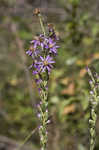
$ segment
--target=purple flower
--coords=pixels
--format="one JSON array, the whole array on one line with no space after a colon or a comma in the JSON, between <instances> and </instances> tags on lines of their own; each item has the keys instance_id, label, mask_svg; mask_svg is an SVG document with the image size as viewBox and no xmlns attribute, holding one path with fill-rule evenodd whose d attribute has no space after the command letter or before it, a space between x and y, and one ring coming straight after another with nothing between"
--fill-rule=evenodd
<instances>
[{"instance_id":1,"label":"purple flower","mask_svg":"<svg viewBox=\"0 0 99 150\"><path fill-rule=\"evenodd\" d=\"M34 37L36 38L29 43L33 44L34 48L37 49L39 45L40 46L43 47L44 45L43 41L44 43L44 35L43 34L39 34L41 35Z\"/></svg>"},{"instance_id":2,"label":"purple flower","mask_svg":"<svg viewBox=\"0 0 99 150\"><path fill-rule=\"evenodd\" d=\"M35 79L35 81L38 85L43 81L41 79Z\"/></svg>"},{"instance_id":3,"label":"purple flower","mask_svg":"<svg viewBox=\"0 0 99 150\"><path fill-rule=\"evenodd\" d=\"M36 55L36 58L39 53L39 50L35 48L34 49L34 45L30 45L30 46L29 50L26 51L26 55L27 54L30 56L32 56L33 60Z\"/></svg>"},{"instance_id":4,"label":"purple flower","mask_svg":"<svg viewBox=\"0 0 99 150\"><path fill-rule=\"evenodd\" d=\"M32 54L32 59L36 59L34 58L36 57L40 54L40 50L36 49Z\"/></svg>"},{"instance_id":5,"label":"purple flower","mask_svg":"<svg viewBox=\"0 0 99 150\"><path fill-rule=\"evenodd\" d=\"M53 31L48 31L53 33L53 36L48 35L48 37L45 37L43 34L39 34L41 35L35 37L34 40L31 41L30 47L28 51L25 53L32 57L33 61L33 65L32 63L31 67L33 69L32 74L35 75L39 75L37 74L41 75L44 72L48 71L48 75L50 73L52 68L53 68L53 65L55 62L53 59L56 54L57 56L57 50L59 47L56 43L54 38L53 37L55 33L53 29ZM39 84L38 81L36 81L38 85ZM48 89L46 86L46 90ZM47 55L46 57L44 56Z\"/></svg>"},{"instance_id":6,"label":"purple flower","mask_svg":"<svg viewBox=\"0 0 99 150\"><path fill-rule=\"evenodd\" d=\"M41 88L38 88L38 92L41 93Z\"/></svg>"},{"instance_id":7,"label":"purple flower","mask_svg":"<svg viewBox=\"0 0 99 150\"><path fill-rule=\"evenodd\" d=\"M32 74L35 75L39 73L37 70L33 70Z\"/></svg>"},{"instance_id":8,"label":"purple flower","mask_svg":"<svg viewBox=\"0 0 99 150\"><path fill-rule=\"evenodd\" d=\"M47 49L49 49L49 52L55 54L57 54L57 48L58 48L60 47L56 45L56 41L55 43L50 37L47 44L45 47Z\"/></svg>"},{"instance_id":9,"label":"purple flower","mask_svg":"<svg viewBox=\"0 0 99 150\"><path fill-rule=\"evenodd\" d=\"M40 42L38 37L37 36L38 39L35 39L30 42L30 43L34 45L33 46L36 50L37 46L40 46Z\"/></svg>"},{"instance_id":10,"label":"purple flower","mask_svg":"<svg viewBox=\"0 0 99 150\"><path fill-rule=\"evenodd\" d=\"M32 51L31 50L27 50L26 53L27 55L32 56Z\"/></svg>"},{"instance_id":11,"label":"purple flower","mask_svg":"<svg viewBox=\"0 0 99 150\"><path fill-rule=\"evenodd\" d=\"M40 74L40 65L39 67L38 62L39 61L35 60L32 65L33 67L33 69L32 74L35 75Z\"/></svg>"},{"instance_id":12,"label":"purple flower","mask_svg":"<svg viewBox=\"0 0 99 150\"><path fill-rule=\"evenodd\" d=\"M52 60L54 59L48 55L46 58L42 58L44 57L40 56L41 61L37 62L36 61L37 69L41 72L45 72L47 70L49 74L50 72L53 67L53 65L52 64L56 62Z\"/></svg>"},{"instance_id":13,"label":"purple flower","mask_svg":"<svg viewBox=\"0 0 99 150\"><path fill-rule=\"evenodd\" d=\"M48 24L49 36L51 38L56 41L60 39L59 38L57 34L55 32L53 26L53 24Z\"/></svg>"}]
</instances>

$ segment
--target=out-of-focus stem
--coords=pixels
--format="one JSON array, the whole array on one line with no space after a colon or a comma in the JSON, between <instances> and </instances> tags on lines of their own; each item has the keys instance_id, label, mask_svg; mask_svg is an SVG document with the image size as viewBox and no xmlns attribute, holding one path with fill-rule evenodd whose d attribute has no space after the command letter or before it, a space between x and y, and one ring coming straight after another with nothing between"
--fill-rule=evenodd
<instances>
[{"instance_id":1,"label":"out-of-focus stem","mask_svg":"<svg viewBox=\"0 0 99 150\"><path fill-rule=\"evenodd\" d=\"M90 132L90 150L94 150L95 144L96 133L95 129L97 117L96 110L99 100L98 93L98 87L96 86L99 86L98 84L99 84L97 81L97 77L95 78L92 73L90 69L88 68L87 67L87 71L91 79L89 82L91 88L90 95L90 117L89 122L90 128L89 126Z\"/></svg>"}]
</instances>

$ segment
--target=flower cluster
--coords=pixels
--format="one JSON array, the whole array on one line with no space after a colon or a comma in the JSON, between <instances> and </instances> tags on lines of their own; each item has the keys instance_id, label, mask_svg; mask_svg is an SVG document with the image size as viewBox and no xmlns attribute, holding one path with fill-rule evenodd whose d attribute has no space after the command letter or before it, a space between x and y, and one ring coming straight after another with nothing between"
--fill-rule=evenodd
<instances>
[{"instance_id":1,"label":"flower cluster","mask_svg":"<svg viewBox=\"0 0 99 150\"><path fill-rule=\"evenodd\" d=\"M34 37L34 39L30 42L30 46L28 50L26 51L26 55L27 54L32 57L33 62L31 66L32 72L35 77L35 82L36 80L38 85L39 82L37 82L43 80L43 75L41 74L47 73L49 75L52 69L55 62L54 58L57 54L57 49L60 47L57 45L58 37L55 32L52 26L48 25L48 34L45 36L44 34L40 34L39 36ZM38 74L38 78L37 76Z\"/></svg>"}]
</instances>

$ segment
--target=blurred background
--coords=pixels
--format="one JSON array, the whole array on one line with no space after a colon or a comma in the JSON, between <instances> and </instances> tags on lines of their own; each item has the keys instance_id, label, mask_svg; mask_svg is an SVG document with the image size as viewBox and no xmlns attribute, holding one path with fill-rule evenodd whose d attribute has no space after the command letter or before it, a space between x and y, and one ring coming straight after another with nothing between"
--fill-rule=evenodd
<instances>
[{"instance_id":1,"label":"blurred background","mask_svg":"<svg viewBox=\"0 0 99 150\"><path fill-rule=\"evenodd\" d=\"M32 40L35 35L41 32L41 31L38 19L33 15L33 9L37 7L41 8L42 13L44 16L45 23L53 23L59 35L60 39L59 43L60 47L56 61L56 68L52 71L49 83L49 110L51 122L48 126L49 137L48 144L48 150L89 150L89 132L88 128L89 110L89 92L90 88L88 82L89 78L86 72L85 68L87 65L92 66L99 74L99 14L99 1L97 0L50 0L0 0L0 150L14 150L21 142L22 144L24 140L31 132L35 131L26 143L27 144L20 149L27 150L40 150L39 139L39 134L35 129L38 125L38 119L36 113L36 109L35 105L39 102L39 97L36 86L33 80L32 74L28 68L31 63L30 57L26 56L25 52L29 47L29 41ZM97 137L95 150L99 150L99 116L96 125L96 131ZM99 114L99 110L97 108L97 114Z\"/></svg>"}]
</instances>

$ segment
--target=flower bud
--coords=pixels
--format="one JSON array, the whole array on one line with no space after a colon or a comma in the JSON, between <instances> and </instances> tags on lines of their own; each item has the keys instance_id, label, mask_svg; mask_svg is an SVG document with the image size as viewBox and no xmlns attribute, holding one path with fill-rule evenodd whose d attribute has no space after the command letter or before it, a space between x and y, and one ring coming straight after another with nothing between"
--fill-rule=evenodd
<instances>
[{"instance_id":1,"label":"flower bud","mask_svg":"<svg viewBox=\"0 0 99 150\"><path fill-rule=\"evenodd\" d=\"M37 15L40 14L40 8L35 8L33 12L33 15Z\"/></svg>"}]
</instances>

